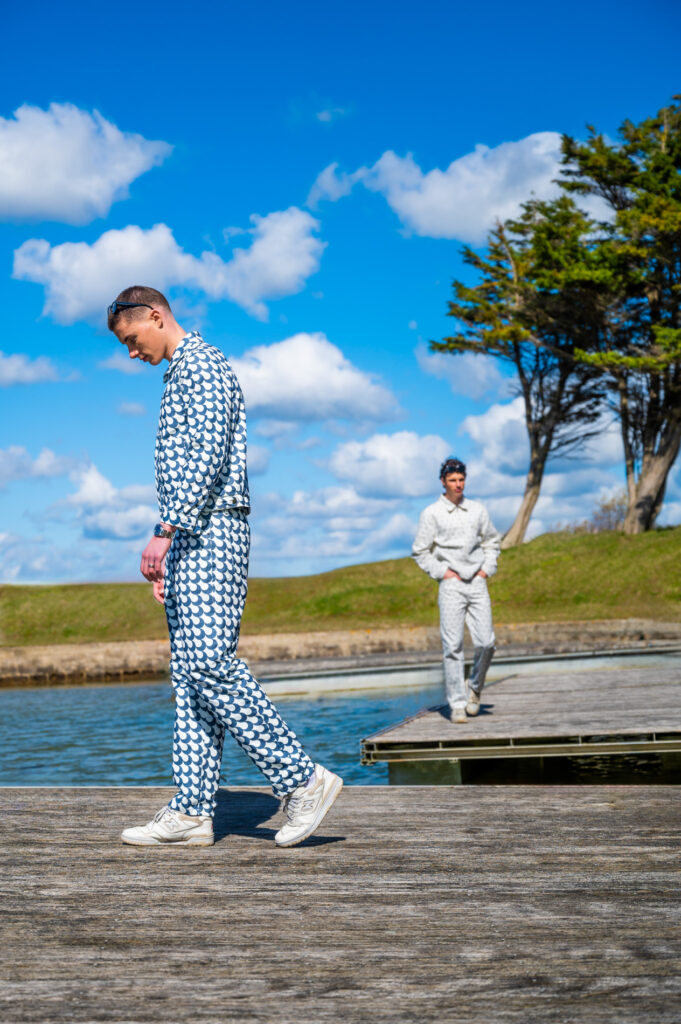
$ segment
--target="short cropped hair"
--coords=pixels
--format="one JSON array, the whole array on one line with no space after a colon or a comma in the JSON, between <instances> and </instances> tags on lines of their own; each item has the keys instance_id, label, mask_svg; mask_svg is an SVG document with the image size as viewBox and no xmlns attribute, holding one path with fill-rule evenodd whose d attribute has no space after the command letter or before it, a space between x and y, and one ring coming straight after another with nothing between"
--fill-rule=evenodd
<instances>
[{"instance_id":1,"label":"short cropped hair","mask_svg":"<svg viewBox=\"0 0 681 1024\"><path fill-rule=\"evenodd\" d=\"M164 295L156 289L146 286L130 286L120 292L115 301L122 302L140 303L156 308L160 307L171 313L170 304ZM141 319L146 315L144 305L143 306L119 310L114 313L108 313L107 321L109 330L113 330L114 325L123 317L128 321Z\"/></svg>"},{"instance_id":2,"label":"short cropped hair","mask_svg":"<svg viewBox=\"0 0 681 1024\"><path fill-rule=\"evenodd\" d=\"M466 465L460 460L450 455L443 463L440 469L440 479L443 480L448 475L456 473L466 476Z\"/></svg>"}]
</instances>

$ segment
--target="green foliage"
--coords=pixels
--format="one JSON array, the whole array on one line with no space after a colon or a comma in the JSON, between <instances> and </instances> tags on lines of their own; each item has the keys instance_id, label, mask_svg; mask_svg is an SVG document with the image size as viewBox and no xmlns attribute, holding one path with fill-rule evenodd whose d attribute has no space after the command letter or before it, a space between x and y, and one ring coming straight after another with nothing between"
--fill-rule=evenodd
<instances>
[{"instance_id":1,"label":"green foliage","mask_svg":"<svg viewBox=\"0 0 681 1024\"><path fill-rule=\"evenodd\" d=\"M681 622L681 527L630 537L616 531L582 535L547 534L502 554L499 572L490 583L497 622L521 622L642 617ZM381 627L437 625L437 587L409 558L349 567L316 576L251 580L243 628L244 634L344 629L366 630ZM166 637L164 610L153 601L150 586L142 583L63 586L0 586L0 612L4 645L44 644L161 639Z\"/></svg>"},{"instance_id":2,"label":"green foliage","mask_svg":"<svg viewBox=\"0 0 681 1024\"><path fill-rule=\"evenodd\" d=\"M598 198L608 206L611 216L599 223L599 245L615 270L612 285L608 290L599 342L595 350L577 346L575 357L605 374L621 424L630 504L624 527L628 532L652 528L664 500L667 477L681 447L681 107L676 96L672 104L637 124L626 121L620 129L618 142L611 143L592 129L586 143L564 136L564 187L569 191Z\"/></svg>"}]
</instances>

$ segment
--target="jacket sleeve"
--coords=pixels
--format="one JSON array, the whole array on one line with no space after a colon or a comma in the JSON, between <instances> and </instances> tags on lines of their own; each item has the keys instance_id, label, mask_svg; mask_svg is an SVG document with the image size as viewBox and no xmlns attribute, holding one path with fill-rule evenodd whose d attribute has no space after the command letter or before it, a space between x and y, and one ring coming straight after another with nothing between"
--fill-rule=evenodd
<instances>
[{"instance_id":1,"label":"jacket sleeve","mask_svg":"<svg viewBox=\"0 0 681 1024\"><path fill-rule=\"evenodd\" d=\"M412 555L418 566L432 578L441 581L447 569L447 564L435 556L432 550L435 542L436 524L431 512L427 508L421 514L412 548Z\"/></svg>"},{"instance_id":2,"label":"jacket sleeve","mask_svg":"<svg viewBox=\"0 0 681 1024\"><path fill-rule=\"evenodd\" d=\"M230 417L231 395L219 372L204 361L186 359L177 388L177 396L182 412L177 418L178 432L181 436L180 449L184 451L184 457L173 474L163 479L163 498L160 504L161 521L192 533L196 531L198 519L207 502L227 458L230 442Z\"/></svg>"},{"instance_id":3,"label":"jacket sleeve","mask_svg":"<svg viewBox=\"0 0 681 1024\"><path fill-rule=\"evenodd\" d=\"M480 530L481 545L484 555L484 559L481 568L489 577L493 576L497 570L497 562L501 547L501 538L499 533L494 526L485 508L483 508L481 517Z\"/></svg>"}]
</instances>

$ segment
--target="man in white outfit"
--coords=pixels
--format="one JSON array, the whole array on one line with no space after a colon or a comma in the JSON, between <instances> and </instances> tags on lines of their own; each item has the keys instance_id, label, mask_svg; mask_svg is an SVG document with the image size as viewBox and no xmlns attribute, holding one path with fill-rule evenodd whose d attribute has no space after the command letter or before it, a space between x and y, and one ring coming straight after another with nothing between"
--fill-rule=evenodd
<instances>
[{"instance_id":1,"label":"man in white outfit","mask_svg":"<svg viewBox=\"0 0 681 1024\"><path fill-rule=\"evenodd\" d=\"M439 607L446 694L453 721L462 724L479 713L481 692L495 648L495 641L487 579L495 573L500 549L500 537L483 505L464 496L466 465L452 457L443 462L440 472L444 493L422 512L411 554L420 568L439 583ZM464 676L464 622L468 627L474 646L474 661L467 689Z\"/></svg>"}]
</instances>

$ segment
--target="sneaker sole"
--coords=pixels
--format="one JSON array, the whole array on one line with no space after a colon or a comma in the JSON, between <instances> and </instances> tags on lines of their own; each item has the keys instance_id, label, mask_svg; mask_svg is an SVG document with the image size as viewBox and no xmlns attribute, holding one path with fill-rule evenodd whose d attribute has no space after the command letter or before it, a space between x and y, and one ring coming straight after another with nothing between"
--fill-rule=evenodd
<instances>
[{"instance_id":1,"label":"sneaker sole","mask_svg":"<svg viewBox=\"0 0 681 1024\"><path fill-rule=\"evenodd\" d=\"M138 840L121 837L122 842L127 845L138 846L162 846L166 847L173 846L195 846L206 847L214 845L214 838L200 837L190 837L186 839L178 840L161 840L150 838L146 840Z\"/></svg>"},{"instance_id":2,"label":"sneaker sole","mask_svg":"<svg viewBox=\"0 0 681 1024\"><path fill-rule=\"evenodd\" d=\"M307 832L297 838L284 842L275 842L278 847L285 848L296 846L303 842L313 834L321 824L327 814L337 799L343 787L343 780L338 777L333 784L325 800L320 807L317 817Z\"/></svg>"}]
</instances>

